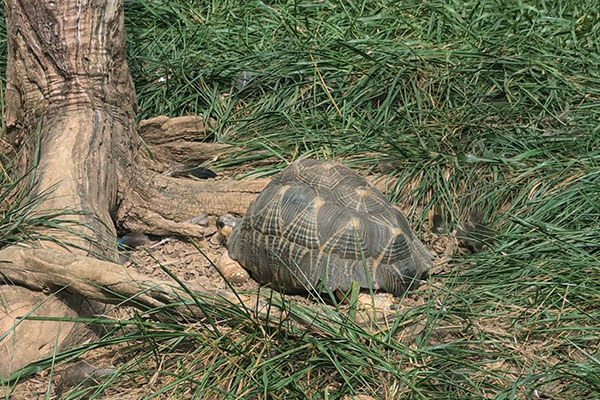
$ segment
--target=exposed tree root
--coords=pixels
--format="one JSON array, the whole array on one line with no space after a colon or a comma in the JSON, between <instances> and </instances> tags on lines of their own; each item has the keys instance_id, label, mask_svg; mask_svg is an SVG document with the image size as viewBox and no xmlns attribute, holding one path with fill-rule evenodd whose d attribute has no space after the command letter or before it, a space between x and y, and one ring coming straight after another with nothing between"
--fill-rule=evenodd
<instances>
[{"instance_id":1,"label":"exposed tree root","mask_svg":"<svg viewBox=\"0 0 600 400\"><path fill-rule=\"evenodd\" d=\"M22 320L22 318L32 315L65 319L102 314L102 308L94 307L95 302L132 306L144 310L179 303L171 308L185 320L201 318L205 315L202 306L225 304L243 307L258 320L277 326L284 324L290 328L319 329L312 324L317 320L325 321L328 315L334 315L332 307L319 304L307 307L313 310L306 319L292 318L286 310L275 305L282 304L282 294L266 290L240 294L231 291L186 284L185 290L173 283L158 280L126 269L122 266L111 262L57 250L11 246L0 251L0 276L8 285L0 286L0 295L10 302L11 312L0 317L0 331L9 333L1 342L0 353L4 353L9 362L0 364L0 377L6 377L19 366L39 357L40 352L52 352L53 343L74 344L82 340L83 335L73 335L83 329L75 329L75 325L82 325L73 322ZM395 312L389 309L365 309L363 305L356 314L356 322L365 327L379 327L381 323L390 322ZM53 333L59 337L39 336L40 330ZM47 300L44 294L57 293Z\"/></svg>"},{"instance_id":2,"label":"exposed tree root","mask_svg":"<svg viewBox=\"0 0 600 400\"><path fill-rule=\"evenodd\" d=\"M204 230L189 220L203 213L214 215L219 215L228 213L243 214L250 204L268 183L269 179L261 179L245 181L199 181L166 177L150 171L140 172L134 186L127 192L116 216L116 221L119 226L131 231L139 231L156 235L168 235L172 234L195 237L202 237Z\"/></svg>"}]
</instances>

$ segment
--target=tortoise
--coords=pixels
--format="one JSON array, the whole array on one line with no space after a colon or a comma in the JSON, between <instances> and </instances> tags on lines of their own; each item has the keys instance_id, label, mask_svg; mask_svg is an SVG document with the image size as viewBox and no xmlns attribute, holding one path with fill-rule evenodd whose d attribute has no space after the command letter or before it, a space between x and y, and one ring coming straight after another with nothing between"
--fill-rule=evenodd
<instances>
[{"instance_id":1,"label":"tortoise","mask_svg":"<svg viewBox=\"0 0 600 400\"><path fill-rule=\"evenodd\" d=\"M432 255L413 233L404 215L362 177L346 167L334 162L309 159L301 159L291 164L275 176L249 207L246 214L233 227L226 244L230 258L245 267L260 284L271 284L274 289L293 295L310 291L348 291L354 280L362 288L386 291L397 296L414 287L421 277L431 266ZM220 218L217 224L220 228L231 223L230 216ZM233 274L243 279L245 271L239 271Z\"/></svg>"}]
</instances>

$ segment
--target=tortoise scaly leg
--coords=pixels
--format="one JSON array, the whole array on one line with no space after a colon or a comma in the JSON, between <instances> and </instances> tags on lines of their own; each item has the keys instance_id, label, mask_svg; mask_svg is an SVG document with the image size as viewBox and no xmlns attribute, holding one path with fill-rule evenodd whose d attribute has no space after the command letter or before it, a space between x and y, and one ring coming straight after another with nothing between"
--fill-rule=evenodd
<instances>
[{"instance_id":1,"label":"tortoise scaly leg","mask_svg":"<svg viewBox=\"0 0 600 400\"><path fill-rule=\"evenodd\" d=\"M226 250L221 256L216 266L222 274L227 281L233 284L237 285L242 284L248 281L250 277L247 271L236 261L232 259Z\"/></svg>"}]
</instances>

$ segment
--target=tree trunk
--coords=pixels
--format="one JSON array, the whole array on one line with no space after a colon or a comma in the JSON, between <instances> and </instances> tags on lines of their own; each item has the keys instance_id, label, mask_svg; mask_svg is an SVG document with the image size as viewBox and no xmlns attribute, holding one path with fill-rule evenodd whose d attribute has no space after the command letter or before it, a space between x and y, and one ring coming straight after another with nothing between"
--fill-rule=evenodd
<instances>
[{"instance_id":1,"label":"tree trunk","mask_svg":"<svg viewBox=\"0 0 600 400\"><path fill-rule=\"evenodd\" d=\"M134 110L135 94L125 58L122 4L118 2L89 1L42 2L31 0L9 0L5 2L8 45L6 108L7 139L19 153L17 162L20 174L34 168L35 185L30 196L35 197L44 194L48 196L36 211L40 216L62 210L73 210L69 223L45 233L67 244L71 251L116 260L115 228L110 215L116 211L123 190L133 178L134 152L139 146L134 130ZM0 315L0 332L12 332L3 341L0 350L0 359L9 360L0 367L0 375L5 375L38 357L51 353L55 344L60 347L78 340L85 334L83 325L44 321L23 321L18 325L17 317L35 309L45 295L6 285L0 288L0 295L5 307ZM103 310L97 303L84 311L82 298L62 290L59 296L53 296L34 314L61 317ZM48 241L35 244L39 247L60 247L55 242Z\"/></svg>"},{"instance_id":2,"label":"tree trunk","mask_svg":"<svg viewBox=\"0 0 600 400\"><path fill-rule=\"evenodd\" d=\"M135 123L135 93L126 60L122 0L73 0L42 2L31 0L5 0L8 46L6 109L7 139L16 158L19 175L31 170L35 184L29 196L47 196L35 213L41 215L70 210L72 214L56 227L41 232L59 241L40 241L30 245L35 253L25 257L16 257L20 250L14 247L0 249L0 272L5 284L0 287L0 352L0 378L36 359L51 354L55 348L79 341L86 332L81 324L18 319L34 309L33 315L61 317L93 314L103 310L99 303L88 302L62 281L44 285L45 294L34 291L40 287L22 282L12 282L1 270L27 271L30 263L49 258L48 265L61 264L60 254L64 254L64 263L70 263L70 252L85 258L117 260L114 218L118 218L123 226L142 229L154 233L184 233L193 227L184 221L201 212L226 212L225 202L215 200L224 193L236 202L235 211L243 211L265 184L261 184L250 190L238 190L235 184L223 183L216 189L206 183L193 182L189 186L144 169L142 165L140 141ZM171 204L179 204L181 212L174 212ZM15 288L14 283L35 289ZM98 267L90 261L90 268Z\"/></svg>"}]
</instances>

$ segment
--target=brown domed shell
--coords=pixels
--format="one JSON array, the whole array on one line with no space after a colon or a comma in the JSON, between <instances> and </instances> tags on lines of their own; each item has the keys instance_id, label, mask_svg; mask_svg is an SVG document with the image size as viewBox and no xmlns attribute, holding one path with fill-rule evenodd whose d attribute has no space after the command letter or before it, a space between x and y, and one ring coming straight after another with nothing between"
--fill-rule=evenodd
<instances>
[{"instance_id":1,"label":"brown domed shell","mask_svg":"<svg viewBox=\"0 0 600 400\"><path fill-rule=\"evenodd\" d=\"M381 289L399 295L405 292L429 269L432 257L420 241L416 238L403 214L363 178L348 168L333 162L304 159L295 162L278 174L251 205L240 223L235 227L227 244L230 256L251 272L254 278L263 284L271 284L274 288L290 293L297 293L309 290L348 290L354 280L363 288Z\"/></svg>"}]
</instances>

